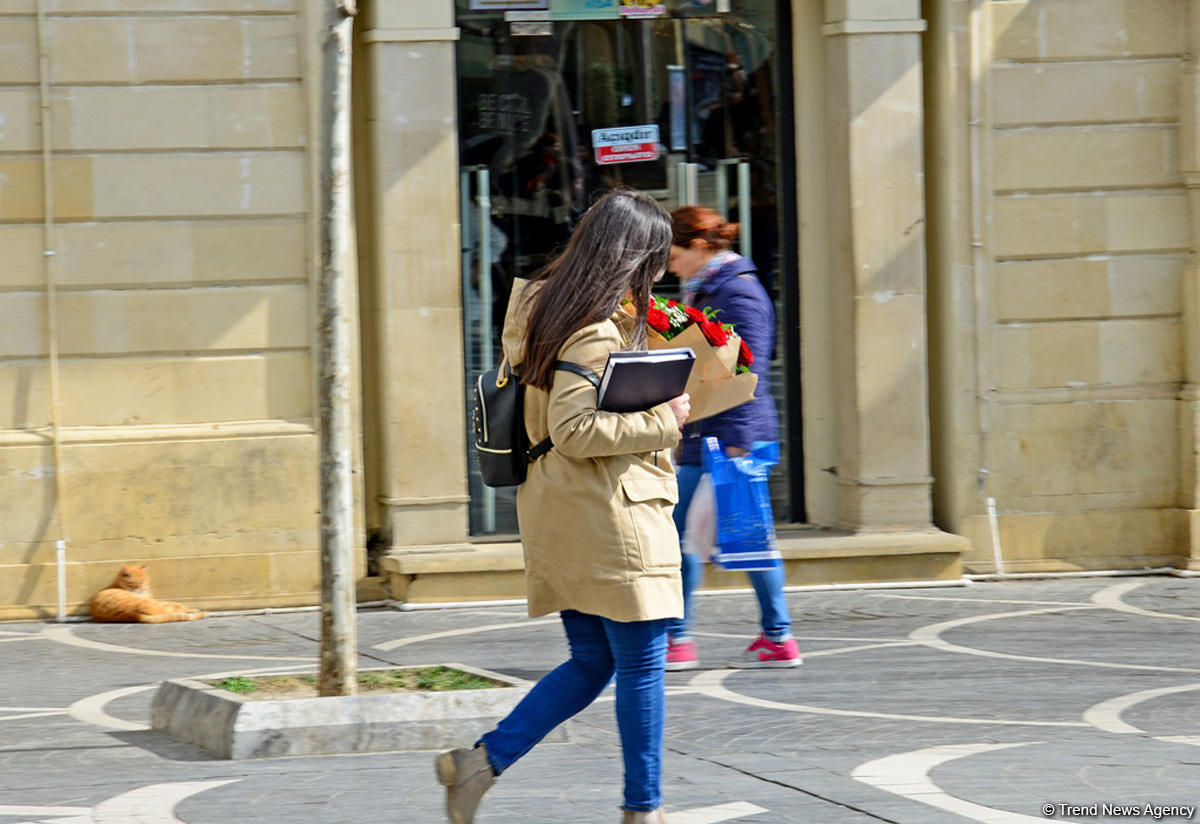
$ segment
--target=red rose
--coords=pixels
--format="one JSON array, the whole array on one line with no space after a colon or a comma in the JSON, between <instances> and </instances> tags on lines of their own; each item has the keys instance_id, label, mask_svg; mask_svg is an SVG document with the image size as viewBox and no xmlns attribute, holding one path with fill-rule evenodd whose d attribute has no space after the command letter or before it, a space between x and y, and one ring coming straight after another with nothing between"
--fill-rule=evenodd
<instances>
[{"instance_id":1,"label":"red rose","mask_svg":"<svg viewBox=\"0 0 1200 824\"><path fill-rule=\"evenodd\" d=\"M712 346L721 346L728 342L728 333L723 329L721 325L711 321L705 320L700 323L700 329L704 336Z\"/></svg>"},{"instance_id":2,"label":"red rose","mask_svg":"<svg viewBox=\"0 0 1200 824\"><path fill-rule=\"evenodd\" d=\"M647 319L648 325L657 332L664 333L670 331L670 323L669 319L665 313L654 307L648 309Z\"/></svg>"},{"instance_id":3,"label":"red rose","mask_svg":"<svg viewBox=\"0 0 1200 824\"><path fill-rule=\"evenodd\" d=\"M668 307L674 307L679 305L678 301L674 300L668 300L667 303Z\"/></svg>"},{"instance_id":4,"label":"red rose","mask_svg":"<svg viewBox=\"0 0 1200 824\"><path fill-rule=\"evenodd\" d=\"M743 338L740 342L739 353L737 362L739 366L750 367L754 361L754 356Z\"/></svg>"},{"instance_id":5,"label":"red rose","mask_svg":"<svg viewBox=\"0 0 1200 824\"><path fill-rule=\"evenodd\" d=\"M684 309L685 313L690 320L697 323L706 323L708 320L702 311L692 306L685 306Z\"/></svg>"}]
</instances>

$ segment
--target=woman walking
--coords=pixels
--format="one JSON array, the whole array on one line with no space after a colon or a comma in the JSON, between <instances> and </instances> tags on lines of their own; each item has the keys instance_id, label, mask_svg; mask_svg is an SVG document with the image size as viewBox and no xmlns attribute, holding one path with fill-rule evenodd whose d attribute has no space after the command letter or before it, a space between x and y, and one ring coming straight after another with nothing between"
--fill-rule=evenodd
<instances>
[{"instance_id":1,"label":"woman walking","mask_svg":"<svg viewBox=\"0 0 1200 824\"><path fill-rule=\"evenodd\" d=\"M673 517L682 536L688 507L702 475L701 438L716 436L729 456L746 455L755 442L778 440L778 416L770 390L768 366L775 340L775 307L756 275L754 262L731 251L739 226L726 222L716 210L688 205L671 212L672 239L669 268L681 281L684 304L719 310L718 321L733 324L755 357L750 369L759 376L753 401L686 426L678 457L679 501ZM731 666L746 668L796 667L802 661L791 631L791 621L783 590L784 576L782 568L746 572L759 602L762 633ZM685 611L684 618L670 622L667 670L688 670L699 665L698 647L690 631L693 595L702 574L700 560L692 554L682 555L682 576Z\"/></svg>"},{"instance_id":2,"label":"woman walking","mask_svg":"<svg viewBox=\"0 0 1200 824\"><path fill-rule=\"evenodd\" d=\"M646 347L646 313L652 284L665 273L671 236L669 215L646 193L619 189L604 196L585 214L563 252L532 280L516 282L502 332L504 355L520 373L525 386L525 422L532 444L550 436L555 447L531 464L517 497L530 617L560 612L571 658L540 680L515 709L471 748L442 753L436 760L438 778L447 787L447 813L453 824L470 824L486 789L551 730L592 703L616 673L616 717L624 762L623 824L666 824L660 789L665 692L664 679L667 621L682 616L679 541L671 510L679 495L667 451L676 446L689 409L686 395L643 412L620 414L597 410L597 388L583 376L554 368L557 361L572 362L602 374L609 352ZM636 319L620 309L623 298L640 308Z\"/></svg>"}]
</instances>

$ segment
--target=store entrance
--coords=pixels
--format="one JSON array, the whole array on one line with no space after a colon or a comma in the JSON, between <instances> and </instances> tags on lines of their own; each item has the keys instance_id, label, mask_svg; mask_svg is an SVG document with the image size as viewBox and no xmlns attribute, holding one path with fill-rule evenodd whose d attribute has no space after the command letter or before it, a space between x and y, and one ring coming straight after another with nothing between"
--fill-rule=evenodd
<instances>
[{"instance_id":1,"label":"store entrance","mask_svg":"<svg viewBox=\"0 0 1200 824\"><path fill-rule=\"evenodd\" d=\"M790 351L795 314L795 244L778 242L795 236L790 177L790 85L780 88L790 71L785 0L686 0L670 7L644 5L641 0L564 2L458 0L458 72L466 371L467 382L498 362L500 330L513 278L528 276L548 261L595 198L615 186L631 186L650 192L669 210L688 203L713 207L742 226L737 252L754 259L764 285L775 300L781 333L773 361L773 383L783 422L783 440L799 445L797 399L790 396L798 364ZM483 486L473 465L470 474L472 535L505 535L517 532L513 490L494 490ZM778 521L802 520L802 503L791 494L798 481L784 463L773 488ZM667 277L658 289L674 297L679 284Z\"/></svg>"}]
</instances>

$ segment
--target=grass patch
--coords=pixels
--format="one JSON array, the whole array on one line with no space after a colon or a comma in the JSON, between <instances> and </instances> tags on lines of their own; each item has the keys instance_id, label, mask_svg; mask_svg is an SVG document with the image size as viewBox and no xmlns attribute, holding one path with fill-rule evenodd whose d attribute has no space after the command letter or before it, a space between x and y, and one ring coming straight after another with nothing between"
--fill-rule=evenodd
<instances>
[{"instance_id":1,"label":"grass patch","mask_svg":"<svg viewBox=\"0 0 1200 824\"><path fill-rule=\"evenodd\" d=\"M357 675L358 694L391 692L418 692L484 689L506 687L511 685L441 665L425 667L359 671ZM312 675L265 675L261 676L236 676L205 682L209 685L253 699L266 700L293 697L317 697L317 677Z\"/></svg>"}]
</instances>

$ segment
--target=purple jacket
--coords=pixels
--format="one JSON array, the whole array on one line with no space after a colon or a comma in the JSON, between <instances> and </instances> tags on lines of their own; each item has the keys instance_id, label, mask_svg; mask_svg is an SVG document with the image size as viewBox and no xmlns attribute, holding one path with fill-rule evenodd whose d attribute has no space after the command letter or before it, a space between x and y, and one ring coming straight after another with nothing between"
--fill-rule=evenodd
<instances>
[{"instance_id":1,"label":"purple jacket","mask_svg":"<svg viewBox=\"0 0 1200 824\"><path fill-rule=\"evenodd\" d=\"M751 259L741 258L730 262L707 280L693 303L699 308L709 307L722 311L715 317L718 322L735 324L735 330L745 341L755 358L750 370L759 376L753 400L706 419L685 426L679 457L680 464L701 464L700 438L710 436L719 438L723 446L734 446L749 449L755 441L778 441L778 415L770 389L769 366L775 342L775 313L771 300L755 274L756 268Z\"/></svg>"}]
</instances>

